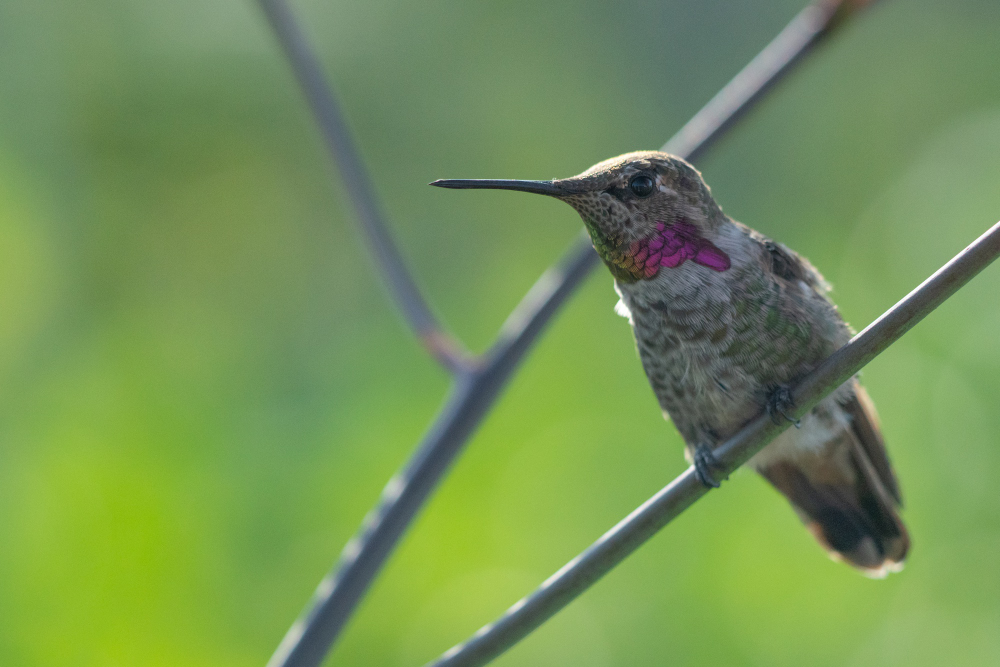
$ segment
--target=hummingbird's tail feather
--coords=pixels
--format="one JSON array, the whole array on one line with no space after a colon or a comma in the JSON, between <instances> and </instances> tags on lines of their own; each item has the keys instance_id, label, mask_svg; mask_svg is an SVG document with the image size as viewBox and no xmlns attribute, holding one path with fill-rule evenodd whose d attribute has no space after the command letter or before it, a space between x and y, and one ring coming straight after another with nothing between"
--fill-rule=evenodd
<instances>
[{"instance_id":1,"label":"hummingbird's tail feather","mask_svg":"<svg viewBox=\"0 0 1000 667\"><path fill-rule=\"evenodd\" d=\"M851 433L845 431L841 437L830 443L823 455L776 461L760 469L761 474L789 499L807 527L835 559L844 561L872 577L883 577L902 568L909 546L908 532L898 515L894 495L886 489L868 456Z\"/></svg>"}]
</instances>

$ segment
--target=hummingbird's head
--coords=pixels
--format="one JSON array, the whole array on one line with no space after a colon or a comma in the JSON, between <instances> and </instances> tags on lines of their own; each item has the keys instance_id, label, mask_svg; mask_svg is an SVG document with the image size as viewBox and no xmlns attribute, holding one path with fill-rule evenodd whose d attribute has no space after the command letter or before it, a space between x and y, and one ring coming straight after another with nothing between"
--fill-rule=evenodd
<instances>
[{"instance_id":1,"label":"hummingbird's head","mask_svg":"<svg viewBox=\"0 0 1000 667\"><path fill-rule=\"evenodd\" d=\"M597 164L577 176L549 181L491 180L440 180L433 182L435 186L462 189L509 189L548 195L562 200L574 207L583 219L596 249L617 280L629 283L652 278L664 267L675 268L689 259L715 271L726 271L730 265L729 257L712 243L726 219L698 171L684 160L662 152L647 151L626 154Z\"/></svg>"}]
</instances>

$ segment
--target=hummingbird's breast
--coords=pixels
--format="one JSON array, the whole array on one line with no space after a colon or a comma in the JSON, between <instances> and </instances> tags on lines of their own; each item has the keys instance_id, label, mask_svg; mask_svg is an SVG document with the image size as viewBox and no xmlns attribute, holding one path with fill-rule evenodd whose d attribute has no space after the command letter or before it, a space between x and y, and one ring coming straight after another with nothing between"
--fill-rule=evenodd
<instances>
[{"instance_id":1,"label":"hummingbird's breast","mask_svg":"<svg viewBox=\"0 0 1000 667\"><path fill-rule=\"evenodd\" d=\"M721 273L690 262L659 273L655 279L629 284L615 284L631 322L642 365L660 404L689 444L717 441L727 437L760 411L774 387L794 382L849 339L850 331L830 301L815 286L823 283L818 274L809 282L775 272L767 249L749 228L733 224L719 244L733 260L731 269Z\"/></svg>"}]
</instances>

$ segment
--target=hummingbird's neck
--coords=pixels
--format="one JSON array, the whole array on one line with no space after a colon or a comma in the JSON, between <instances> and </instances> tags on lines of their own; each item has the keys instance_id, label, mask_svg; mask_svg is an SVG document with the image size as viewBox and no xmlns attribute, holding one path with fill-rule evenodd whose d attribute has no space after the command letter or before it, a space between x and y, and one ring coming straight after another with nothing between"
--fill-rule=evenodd
<instances>
[{"instance_id":1,"label":"hummingbird's neck","mask_svg":"<svg viewBox=\"0 0 1000 667\"><path fill-rule=\"evenodd\" d=\"M731 265L729 256L700 233L697 226L682 218L670 224L658 222L654 233L645 238L627 243L617 242L604 236L591 224L587 224L595 249L618 282L631 283L654 278L662 268L676 268L689 260L718 272L727 271Z\"/></svg>"}]
</instances>

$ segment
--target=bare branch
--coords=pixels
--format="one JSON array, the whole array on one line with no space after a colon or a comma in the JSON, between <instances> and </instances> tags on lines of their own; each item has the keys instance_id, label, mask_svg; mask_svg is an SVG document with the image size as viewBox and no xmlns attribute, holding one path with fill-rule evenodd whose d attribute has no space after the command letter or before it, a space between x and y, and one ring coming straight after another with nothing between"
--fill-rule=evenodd
<instances>
[{"instance_id":1,"label":"bare branch","mask_svg":"<svg viewBox=\"0 0 1000 667\"><path fill-rule=\"evenodd\" d=\"M511 373L505 366L516 366L552 317L597 264L598 257L586 232L582 232L559 261L539 278L508 317L501 329L496 340L486 356L489 360L487 367L493 374L501 374L505 377Z\"/></svg>"},{"instance_id":2,"label":"bare branch","mask_svg":"<svg viewBox=\"0 0 1000 667\"><path fill-rule=\"evenodd\" d=\"M861 0L821 0L804 8L752 61L725 86L678 132L660 149L695 162L703 151L728 128L741 119L760 97L782 78L782 74L810 52L817 43L834 32L852 13L872 2Z\"/></svg>"},{"instance_id":3,"label":"bare branch","mask_svg":"<svg viewBox=\"0 0 1000 667\"><path fill-rule=\"evenodd\" d=\"M431 664L435 667L476 667L486 664L525 637L591 586L672 520L709 491L697 478L692 466L606 533L586 550L553 575L531 594L515 604L496 622L483 628L465 643L455 647ZM810 373L792 392L796 408L790 417L802 417L827 395L850 378L986 267L1000 255L1000 223L998 223ZM763 412L714 451L724 474L729 474L748 460L791 424L787 420L777 424Z\"/></svg>"},{"instance_id":4,"label":"bare branch","mask_svg":"<svg viewBox=\"0 0 1000 667\"><path fill-rule=\"evenodd\" d=\"M371 182L331 88L326 82L321 66L289 8L284 0L258 0L287 57L312 110L334 162L338 165L345 189L351 200L378 270L384 278L405 319L426 348L437 360L454 373L467 372L470 366L469 355L461 344L444 330L419 290L390 234Z\"/></svg>"},{"instance_id":5,"label":"bare branch","mask_svg":"<svg viewBox=\"0 0 1000 667\"><path fill-rule=\"evenodd\" d=\"M403 533L455 457L482 420L545 326L598 262L588 237L580 236L556 265L541 276L505 323L494 345L479 363L462 361L451 396L402 472L389 481L376 508L369 513L359 533L348 543L333 570L321 582L301 617L293 624L269 662L268 667L313 667L319 665ZM779 35L781 50L772 44L764 49L784 57L784 66L773 67L774 57L755 59L737 76L742 82L731 96L736 102L724 105L711 101L685 126L710 128L682 140L677 136L668 143L679 156L689 158L698 155L733 126L726 114L744 115L774 83L792 71L792 66L819 43L816 21L804 22L800 15ZM333 145L350 145L348 135L314 57L306 51L301 36L283 0L260 0L291 58L337 159L342 152ZM853 4L848 0L820 0L816 5L827 22L819 31L828 35L843 17L842 5ZM374 227L385 240L394 257L399 257L380 222ZM339 139L333 142L326 127L328 115ZM348 152L359 169L360 161L351 148ZM356 175L362 173L353 168L343 170ZM350 181L347 188L358 201ZM798 39L791 38L799 31L805 31ZM374 205L371 196L362 198Z\"/></svg>"},{"instance_id":6,"label":"bare branch","mask_svg":"<svg viewBox=\"0 0 1000 667\"><path fill-rule=\"evenodd\" d=\"M405 469L391 479L384 489L378 505L367 515L360 531L345 547L337 564L319 585L305 612L287 633L269 662L269 667L300 665L319 665L393 548L417 512L494 402L540 329L583 278L596 259L596 254L571 253L567 258L545 273L523 301L532 325L526 328L514 313L507 323L517 325L519 336L504 340L489 353L490 363L468 375L459 376L451 396Z\"/></svg>"},{"instance_id":7,"label":"bare branch","mask_svg":"<svg viewBox=\"0 0 1000 667\"><path fill-rule=\"evenodd\" d=\"M290 629L268 663L269 667L284 665L319 665L400 537L491 404L493 396L485 395L490 389L480 381L461 375L446 404L405 469L390 479L383 491L379 503L366 517L360 530L343 549L339 562L318 586L305 612ZM492 390L498 392L499 386L493 385Z\"/></svg>"}]
</instances>

